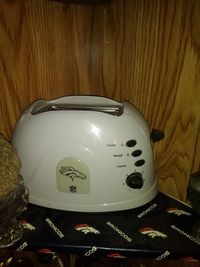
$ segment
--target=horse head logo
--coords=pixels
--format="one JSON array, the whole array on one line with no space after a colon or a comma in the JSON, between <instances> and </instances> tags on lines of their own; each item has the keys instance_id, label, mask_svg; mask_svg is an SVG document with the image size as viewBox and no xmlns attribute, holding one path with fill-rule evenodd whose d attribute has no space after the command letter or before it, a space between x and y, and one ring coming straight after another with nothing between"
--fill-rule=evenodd
<instances>
[{"instance_id":1,"label":"horse head logo","mask_svg":"<svg viewBox=\"0 0 200 267\"><path fill-rule=\"evenodd\" d=\"M59 171L62 175L69 176L67 177L71 178L72 182L75 178L83 179L86 179L86 176L82 173L74 168L70 166L64 167L66 166L61 166L60 170Z\"/></svg>"}]
</instances>

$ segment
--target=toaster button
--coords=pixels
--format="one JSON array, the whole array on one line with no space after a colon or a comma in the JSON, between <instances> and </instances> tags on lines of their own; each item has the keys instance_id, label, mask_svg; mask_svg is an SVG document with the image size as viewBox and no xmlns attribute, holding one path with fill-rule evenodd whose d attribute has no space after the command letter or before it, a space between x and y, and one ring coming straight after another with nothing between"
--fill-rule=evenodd
<instances>
[{"instance_id":1,"label":"toaster button","mask_svg":"<svg viewBox=\"0 0 200 267\"><path fill-rule=\"evenodd\" d=\"M138 172L135 172L131 174L126 178L126 182L128 186L134 189L138 189L142 188L143 184L143 179L142 174Z\"/></svg>"},{"instance_id":2,"label":"toaster button","mask_svg":"<svg viewBox=\"0 0 200 267\"><path fill-rule=\"evenodd\" d=\"M134 147L136 144L137 143L136 140L132 139L126 142L126 144L127 147Z\"/></svg>"},{"instance_id":3,"label":"toaster button","mask_svg":"<svg viewBox=\"0 0 200 267\"><path fill-rule=\"evenodd\" d=\"M135 166L139 167L143 165L144 165L145 161L146 160L140 159L142 160L139 160L135 162Z\"/></svg>"},{"instance_id":4,"label":"toaster button","mask_svg":"<svg viewBox=\"0 0 200 267\"><path fill-rule=\"evenodd\" d=\"M142 153L142 151L140 150L136 150L131 153L131 154L133 157L137 157L141 155Z\"/></svg>"}]
</instances>

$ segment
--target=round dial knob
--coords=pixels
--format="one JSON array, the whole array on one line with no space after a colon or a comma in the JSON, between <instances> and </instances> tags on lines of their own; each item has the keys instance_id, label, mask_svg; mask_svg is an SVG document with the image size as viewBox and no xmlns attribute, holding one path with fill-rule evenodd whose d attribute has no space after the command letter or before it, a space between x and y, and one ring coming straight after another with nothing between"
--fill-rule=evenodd
<instances>
[{"instance_id":1,"label":"round dial knob","mask_svg":"<svg viewBox=\"0 0 200 267\"><path fill-rule=\"evenodd\" d=\"M135 173L131 173L126 179L126 182L128 186L134 189L138 189L142 188L143 184L143 179L142 174L138 172L133 172Z\"/></svg>"}]
</instances>

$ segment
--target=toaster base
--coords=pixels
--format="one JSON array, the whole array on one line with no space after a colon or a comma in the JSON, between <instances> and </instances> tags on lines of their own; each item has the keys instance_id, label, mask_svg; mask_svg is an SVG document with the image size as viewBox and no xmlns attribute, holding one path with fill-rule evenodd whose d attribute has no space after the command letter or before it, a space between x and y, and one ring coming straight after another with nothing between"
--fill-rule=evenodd
<instances>
[{"instance_id":1,"label":"toaster base","mask_svg":"<svg viewBox=\"0 0 200 267\"><path fill-rule=\"evenodd\" d=\"M108 203L91 204L85 203L73 204L66 200L66 203L60 202L50 201L43 199L39 198L36 196L31 195L31 191L29 199L31 204L33 204L44 207L49 208L68 211L83 212L109 212L127 210L136 208L142 206L146 204L155 198L158 192L157 184L157 180L156 179L152 187L147 192L143 193L140 197L131 199L132 200L125 200L120 202Z\"/></svg>"}]
</instances>

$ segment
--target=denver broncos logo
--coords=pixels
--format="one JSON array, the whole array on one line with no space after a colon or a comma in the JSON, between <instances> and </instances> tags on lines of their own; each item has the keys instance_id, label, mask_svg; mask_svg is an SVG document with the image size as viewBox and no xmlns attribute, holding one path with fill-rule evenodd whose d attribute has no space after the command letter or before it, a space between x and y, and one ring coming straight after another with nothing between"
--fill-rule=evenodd
<instances>
[{"instance_id":1,"label":"denver broncos logo","mask_svg":"<svg viewBox=\"0 0 200 267\"><path fill-rule=\"evenodd\" d=\"M35 227L31 224L24 220L20 220L20 222L24 229L27 229L31 231L35 230Z\"/></svg>"},{"instance_id":2,"label":"denver broncos logo","mask_svg":"<svg viewBox=\"0 0 200 267\"><path fill-rule=\"evenodd\" d=\"M72 179L72 181L76 178L82 179L86 179L86 176L85 175L74 168L70 166L64 167L65 166L61 166L60 170L58 171L62 174L66 176L67 176Z\"/></svg>"},{"instance_id":3,"label":"denver broncos logo","mask_svg":"<svg viewBox=\"0 0 200 267\"><path fill-rule=\"evenodd\" d=\"M51 250L47 248L43 248L36 251L40 253L50 254L54 254L56 253Z\"/></svg>"},{"instance_id":4,"label":"denver broncos logo","mask_svg":"<svg viewBox=\"0 0 200 267\"><path fill-rule=\"evenodd\" d=\"M78 231L80 231L84 233L85 234L92 233L96 234L100 234L100 232L94 228L89 226L88 224L76 224L74 228Z\"/></svg>"},{"instance_id":5,"label":"denver broncos logo","mask_svg":"<svg viewBox=\"0 0 200 267\"><path fill-rule=\"evenodd\" d=\"M139 231L141 234L150 236L152 238L159 237L164 238L168 238L166 237L168 236L163 233L159 231L152 229L154 228L148 227L143 227L145 228L140 228Z\"/></svg>"},{"instance_id":6,"label":"denver broncos logo","mask_svg":"<svg viewBox=\"0 0 200 267\"><path fill-rule=\"evenodd\" d=\"M191 214L183 210L178 209L174 207L170 207L172 208L168 208L165 210L169 213L174 214L178 216L184 215L187 216L191 216Z\"/></svg>"},{"instance_id":7,"label":"denver broncos logo","mask_svg":"<svg viewBox=\"0 0 200 267\"><path fill-rule=\"evenodd\" d=\"M188 261L198 261L198 260L190 256L182 258L179 260Z\"/></svg>"},{"instance_id":8,"label":"denver broncos logo","mask_svg":"<svg viewBox=\"0 0 200 267\"><path fill-rule=\"evenodd\" d=\"M108 256L106 257L113 258L127 258L119 253L111 253L106 255Z\"/></svg>"}]
</instances>

